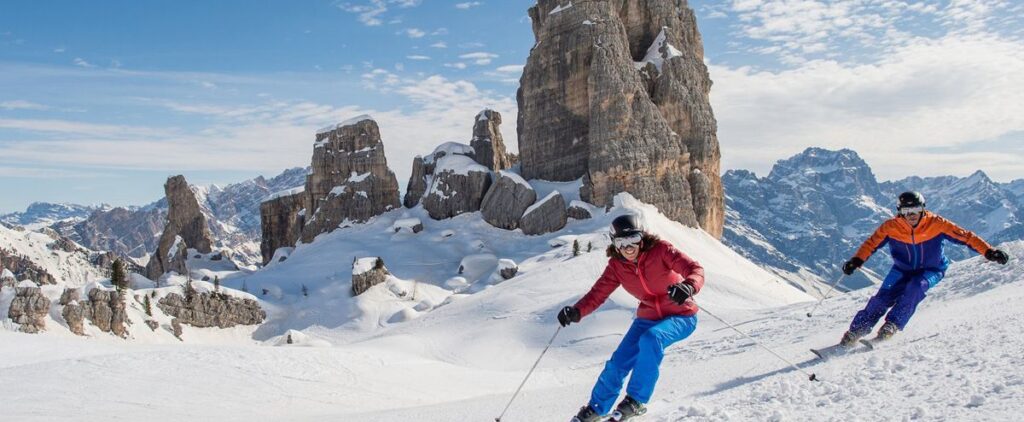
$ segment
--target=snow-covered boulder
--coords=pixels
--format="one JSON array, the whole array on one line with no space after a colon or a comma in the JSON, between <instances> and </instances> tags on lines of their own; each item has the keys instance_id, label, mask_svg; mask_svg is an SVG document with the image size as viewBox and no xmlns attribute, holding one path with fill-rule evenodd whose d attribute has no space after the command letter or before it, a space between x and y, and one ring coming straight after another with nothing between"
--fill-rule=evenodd
<instances>
[{"instance_id":1,"label":"snow-covered boulder","mask_svg":"<svg viewBox=\"0 0 1024 422\"><path fill-rule=\"evenodd\" d=\"M531 206L526 210L520 222L520 227L525 234L530 235L536 235L553 232L557 231L564 227L567 221L566 206L565 202L561 194L557 191L553 191L547 196Z\"/></svg>"},{"instance_id":2,"label":"snow-covered boulder","mask_svg":"<svg viewBox=\"0 0 1024 422\"><path fill-rule=\"evenodd\" d=\"M481 213L485 221L495 227L511 230L518 228L520 219L527 208L535 202L537 195L533 188L521 177L514 173L506 171L498 171L496 175L497 180L487 192L481 205Z\"/></svg>"},{"instance_id":3,"label":"snow-covered boulder","mask_svg":"<svg viewBox=\"0 0 1024 422\"><path fill-rule=\"evenodd\" d=\"M379 257L366 257L354 259L352 271L352 290L353 296L357 296L363 293L371 287L384 282L389 274L390 274L386 268L383 259Z\"/></svg>"},{"instance_id":4,"label":"snow-covered boulder","mask_svg":"<svg viewBox=\"0 0 1024 422\"><path fill-rule=\"evenodd\" d=\"M450 218L463 213L479 211L483 198L491 184L491 175L489 170L466 156L453 154L444 157L438 161L429 191L423 201L423 205L430 217L439 220Z\"/></svg>"},{"instance_id":5,"label":"snow-covered boulder","mask_svg":"<svg viewBox=\"0 0 1024 422\"><path fill-rule=\"evenodd\" d=\"M423 226L422 221L418 218L402 218L395 221L390 228L393 232L419 233L423 230Z\"/></svg>"},{"instance_id":6,"label":"snow-covered boulder","mask_svg":"<svg viewBox=\"0 0 1024 422\"><path fill-rule=\"evenodd\" d=\"M501 277L502 279L507 280L515 277L519 270L518 266L513 260L507 259L500 259L498 262L497 272Z\"/></svg>"},{"instance_id":7,"label":"snow-covered boulder","mask_svg":"<svg viewBox=\"0 0 1024 422\"><path fill-rule=\"evenodd\" d=\"M190 291L187 286L184 296L174 293L169 294L158 301L157 305L163 312L176 318L181 323L197 327L210 327L229 328L238 325L256 325L262 323L266 318L266 312L262 310L259 303L248 294L235 292L230 294L221 289L217 291ZM209 282L204 284L209 287Z\"/></svg>"},{"instance_id":8,"label":"snow-covered boulder","mask_svg":"<svg viewBox=\"0 0 1024 422\"><path fill-rule=\"evenodd\" d=\"M85 316L98 328L104 332L109 332L124 338L127 334L126 322L127 318L126 305L123 296L115 290L109 290L96 286L89 291L88 296L89 300L88 309L84 310Z\"/></svg>"},{"instance_id":9,"label":"snow-covered boulder","mask_svg":"<svg viewBox=\"0 0 1024 422\"><path fill-rule=\"evenodd\" d=\"M592 210L593 206L582 201L576 200L572 200L566 212L568 218L579 220L589 219L593 217L593 212Z\"/></svg>"},{"instance_id":10,"label":"snow-covered boulder","mask_svg":"<svg viewBox=\"0 0 1024 422\"><path fill-rule=\"evenodd\" d=\"M17 281L14 273L9 270L5 268L0 272L0 288L5 287L9 287L13 288Z\"/></svg>"}]
</instances>

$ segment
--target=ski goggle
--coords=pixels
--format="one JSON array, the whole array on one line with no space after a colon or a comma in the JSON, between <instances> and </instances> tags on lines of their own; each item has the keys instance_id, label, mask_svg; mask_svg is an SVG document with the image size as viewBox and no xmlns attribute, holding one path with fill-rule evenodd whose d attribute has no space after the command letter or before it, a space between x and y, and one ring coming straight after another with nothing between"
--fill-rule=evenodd
<instances>
[{"instance_id":1,"label":"ski goggle","mask_svg":"<svg viewBox=\"0 0 1024 422\"><path fill-rule=\"evenodd\" d=\"M914 206L912 207L907 207L899 208L898 211L900 215L906 216L920 213L924 211L924 206Z\"/></svg>"},{"instance_id":2,"label":"ski goggle","mask_svg":"<svg viewBox=\"0 0 1024 422\"><path fill-rule=\"evenodd\" d=\"M615 247L620 249L631 246L638 246L642 239L642 234L638 233L633 235L625 237L619 237L613 238L613 243Z\"/></svg>"}]
</instances>

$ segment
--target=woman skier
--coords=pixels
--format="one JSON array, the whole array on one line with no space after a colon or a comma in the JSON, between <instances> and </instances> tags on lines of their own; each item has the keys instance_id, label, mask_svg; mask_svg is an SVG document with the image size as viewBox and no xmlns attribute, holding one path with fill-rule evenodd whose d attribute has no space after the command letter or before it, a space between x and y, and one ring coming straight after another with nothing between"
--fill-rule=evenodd
<instances>
[{"instance_id":1,"label":"woman skier","mask_svg":"<svg viewBox=\"0 0 1024 422\"><path fill-rule=\"evenodd\" d=\"M886 321L879 329L875 340L886 340L905 328L919 303L925 298L926 292L943 278L950 261L944 255L942 242L946 240L969 246L989 260L1005 265L1010 257L1004 252L994 248L973 233L937 215L925 210L925 200L919 192L904 192L898 196L897 216L886 221L863 243L854 256L843 265L843 272L848 276L858 268L878 249L887 244L893 260L893 265L877 293L870 299L865 308L855 315L848 330L840 341L840 345L851 348L859 339L869 334L881 317L886 314Z\"/></svg>"},{"instance_id":2,"label":"woman skier","mask_svg":"<svg viewBox=\"0 0 1024 422\"><path fill-rule=\"evenodd\" d=\"M635 215L623 215L614 219L611 228L612 245L607 248L608 263L603 273L590 290L575 305L563 307L556 318L563 327L580 320L594 311L620 286L640 301L633 323L606 364L593 389L589 403L580 409L572 422L593 422L605 420L619 394L626 376L630 375L625 397L610 416L613 421L623 421L644 414L659 375L659 367L667 347L691 335L696 328L698 307L690 298L700 291L704 283L704 271L701 265L666 241L644 231Z\"/></svg>"}]
</instances>

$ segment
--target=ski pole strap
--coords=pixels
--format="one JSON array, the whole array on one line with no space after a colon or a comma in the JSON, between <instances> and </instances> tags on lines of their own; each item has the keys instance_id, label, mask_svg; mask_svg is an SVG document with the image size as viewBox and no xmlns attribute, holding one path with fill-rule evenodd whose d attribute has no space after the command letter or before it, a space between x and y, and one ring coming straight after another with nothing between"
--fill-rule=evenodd
<instances>
[{"instance_id":1,"label":"ski pole strap","mask_svg":"<svg viewBox=\"0 0 1024 422\"><path fill-rule=\"evenodd\" d=\"M556 330L538 358L531 368L526 376L517 389L499 417L495 418L495 422L501 422L501 419L507 411L512 403L516 398L536 367L537 367L541 359L550 347L560 331L562 327L560 325Z\"/></svg>"},{"instance_id":2,"label":"ski pole strap","mask_svg":"<svg viewBox=\"0 0 1024 422\"><path fill-rule=\"evenodd\" d=\"M702 305L699 308L699 309L719 321L726 325L738 333L744 336L756 344L769 352L784 362L789 364L793 368L807 376L810 381L819 381L814 373L810 373L797 366L797 365L783 357L770 348L762 344L752 337L709 311Z\"/></svg>"},{"instance_id":3,"label":"ski pole strap","mask_svg":"<svg viewBox=\"0 0 1024 422\"><path fill-rule=\"evenodd\" d=\"M829 290L819 300L815 306L807 315L810 317L822 303L831 293L839 283L845 276L845 274L841 274L836 280L836 281L832 283Z\"/></svg>"}]
</instances>

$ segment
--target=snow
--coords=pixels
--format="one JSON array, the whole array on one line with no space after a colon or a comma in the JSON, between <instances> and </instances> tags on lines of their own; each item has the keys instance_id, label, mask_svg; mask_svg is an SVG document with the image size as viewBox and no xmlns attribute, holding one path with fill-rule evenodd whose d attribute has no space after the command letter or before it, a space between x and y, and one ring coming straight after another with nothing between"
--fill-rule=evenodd
<instances>
[{"instance_id":1,"label":"snow","mask_svg":"<svg viewBox=\"0 0 1024 422\"><path fill-rule=\"evenodd\" d=\"M561 194L565 201L570 202L574 200L580 200L579 190L582 185L582 178L576 180L567 182L557 182L535 179L528 181L536 193L538 198L543 198L548 196L553 191L557 191Z\"/></svg>"},{"instance_id":2,"label":"snow","mask_svg":"<svg viewBox=\"0 0 1024 422\"><path fill-rule=\"evenodd\" d=\"M305 191L305 186L299 186L292 188L288 189L273 193L274 194L269 195L260 201L261 203L271 201L282 197L294 195Z\"/></svg>"},{"instance_id":3,"label":"snow","mask_svg":"<svg viewBox=\"0 0 1024 422\"><path fill-rule=\"evenodd\" d=\"M376 265L376 263L379 258L377 257L365 257L357 259L353 264L352 271L353 275L363 274L373 269Z\"/></svg>"},{"instance_id":4,"label":"snow","mask_svg":"<svg viewBox=\"0 0 1024 422\"><path fill-rule=\"evenodd\" d=\"M461 175L467 175L471 172L476 172L489 173L489 169L473 160L472 158L462 155L446 155L437 162L434 174L438 175L444 172L449 172Z\"/></svg>"},{"instance_id":5,"label":"snow","mask_svg":"<svg viewBox=\"0 0 1024 422\"><path fill-rule=\"evenodd\" d=\"M347 126L353 125L361 122L367 120L376 121L370 115L364 114L346 120L342 122L335 125L326 126L322 128L317 131L317 135L333 131L341 128Z\"/></svg>"},{"instance_id":6,"label":"snow","mask_svg":"<svg viewBox=\"0 0 1024 422\"><path fill-rule=\"evenodd\" d=\"M432 164L440 152L445 157L456 155L467 156L472 156L476 151L470 146L462 143L454 142L445 142L434 149L432 153L425 157L423 157L424 163L428 164Z\"/></svg>"},{"instance_id":7,"label":"snow","mask_svg":"<svg viewBox=\"0 0 1024 422\"><path fill-rule=\"evenodd\" d=\"M541 199L530 206L525 210L523 215L524 217L530 214L534 211L539 208L545 203L550 200L554 199L556 197L561 195L557 190L551 192L546 196Z\"/></svg>"},{"instance_id":8,"label":"snow","mask_svg":"<svg viewBox=\"0 0 1024 422\"><path fill-rule=\"evenodd\" d=\"M45 234L31 231L10 229L0 223L0 247L17 255L24 256L58 280L62 280L71 287L80 287L94 280L104 278L103 273L91 264L89 254L80 252L66 252L58 248L51 249L56 240Z\"/></svg>"},{"instance_id":9,"label":"snow","mask_svg":"<svg viewBox=\"0 0 1024 422\"><path fill-rule=\"evenodd\" d=\"M3 268L1 273L0 271L0 279L15 279L15 277L14 273L9 270L10 269Z\"/></svg>"},{"instance_id":10,"label":"snow","mask_svg":"<svg viewBox=\"0 0 1024 422\"><path fill-rule=\"evenodd\" d=\"M270 319L262 326L223 330L186 327L182 342L166 332L167 315L155 312L161 327L153 333L141 323L145 317L133 299L128 306L133 339L125 340L93 331L87 339L72 335L50 316L46 334L30 335L12 332L8 319L0 330L0 388L5 420L62 420L105 421L113 419L180 420L288 420L449 421L494 420L554 334L555 340L502 420L511 421L568 420L587 400L592 384L632 319L637 300L619 290L602 307L579 323L557 330L556 311L584 294L604 268L607 225L625 211L639 214L647 227L703 263L708 284L696 298L701 307L726 320L823 380L815 384L703 311L695 335L667 349L659 384L644 421L849 420L1017 420L1024 409L1024 376L1021 372L1024 316L1018 306L1024 299L1024 241L999 245L1015 258L1004 267L977 258L955 263L921 306L907 330L877 350L815 363L807 349L834 343L873 291L857 291L825 300L812 319L805 316L814 300L743 258L702 231L671 222L651 206L619 194L611 211L589 220L571 221L562 232L533 237L493 228L471 213L440 221L430 220L421 208L390 211L370 223L328 233L295 248L288 259L257 272L221 279L224 286L237 287L244 280L252 293L268 287L272 294L258 296ZM354 298L349 295L352 257L381 254L395 276ZM518 277L491 286L456 270L463 261L488 278L500 260L473 255L490 255L518 263ZM403 218L420 218L427 231L451 236L423 236L394 241L385 229ZM551 249L548 241L569 236L594 244L595 251L572 257L571 240ZM156 391L160 394L98 395L81 391ZM156 293L158 297L181 290L175 285L132 293ZM12 289L0 291L0 314L9 306ZM309 287L309 297L299 294L301 284ZM470 294L452 294L473 284ZM210 289L210 283L194 282L201 289Z\"/></svg>"},{"instance_id":11,"label":"snow","mask_svg":"<svg viewBox=\"0 0 1024 422\"><path fill-rule=\"evenodd\" d=\"M589 20L585 20L581 23L584 25L595 25L595 23L591 21L588 19Z\"/></svg>"},{"instance_id":12,"label":"snow","mask_svg":"<svg viewBox=\"0 0 1024 422\"><path fill-rule=\"evenodd\" d=\"M347 192L349 188L345 185L339 185L332 188L328 195L329 197L332 196L338 196L342 195L346 192Z\"/></svg>"},{"instance_id":13,"label":"snow","mask_svg":"<svg viewBox=\"0 0 1024 422\"><path fill-rule=\"evenodd\" d=\"M531 185L524 179L518 174L514 172L506 170L500 170L496 173L499 177L503 176L509 178L518 184L528 188L533 189Z\"/></svg>"},{"instance_id":14,"label":"snow","mask_svg":"<svg viewBox=\"0 0 1024 422\"><path fill-rule=\"evenodd\" d=\"M682 52L667 42L666 31L667 27L663 27L656 38L648 49L646 55L642 61L635 63L636 68L640 69L644 67L646 63L653 63L660 74L664 62L672 58L682 56Z\"/></svg>"},{"instance_id":15,"label":"snow","mask_svg":"<svg viewBox=\"0 0 1024 422\"><path fill-rule=\"evenodd\" d=\"M560 5L559 5L549 12L549 15L552 15L557 14L572 7L573 6L571 1L564 6Z\"/></svg>"}]
</instances>

